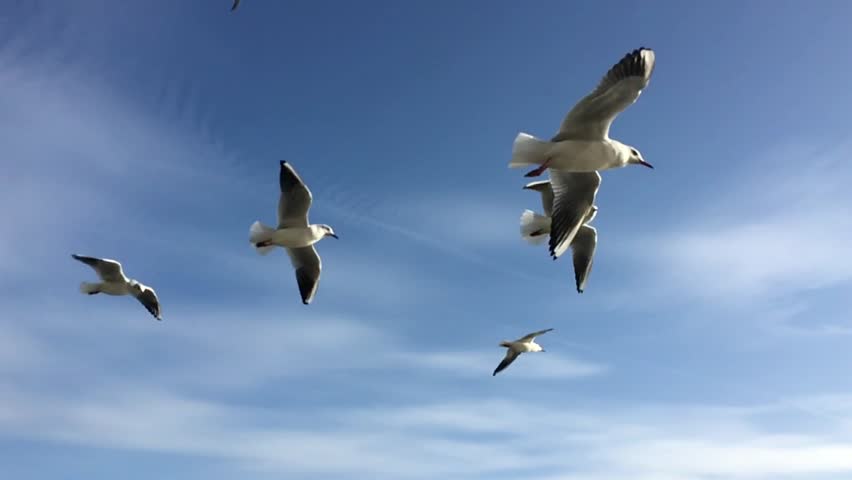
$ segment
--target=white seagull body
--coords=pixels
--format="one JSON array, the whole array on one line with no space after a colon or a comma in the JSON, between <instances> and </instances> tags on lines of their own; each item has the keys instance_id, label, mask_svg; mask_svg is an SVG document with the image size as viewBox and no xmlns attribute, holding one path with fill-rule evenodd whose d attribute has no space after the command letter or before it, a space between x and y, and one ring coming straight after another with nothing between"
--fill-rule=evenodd
<instances>
[{"instance_id":1,"label":"white seagull body","mask_svg":"<svg viewBox=\"0 0 852 480\"><path fill-rule=\"evenodd\" d=\"M162 320L160 306L156 293L153 289L133 279L127 278L123 273L121 264L115 260L76 255L72 254L73 258L92 267L98 275L102 281L98 283L82 282L80 288L82 293L90 295L101 293L115 296L132 295L158 320Z\"/></svg>"},{"instance_id":2,"label":"white seagull body","mask_svg":"<svg viewBox=\"0 0 852 480\"><path fill-rule=\"evenodd\" d=\"M573 262L576 286L578 293L583 292L592 267L597 239L597 230L589 224L595 217L598 209L594 204L595 192L600 181L600 176L596 172L582 173L559 172L555 175L562 177L573 177L573 184L590 184L585 188L578 188L574 193L585 191L586 200L569 202L578 213L571 217L575 219L585 211L585 215L580 221L579 226L572 237L567 236L561 245L569 244L573 252ZM551 239L560 237L551 233L554 197L551 181L540 181L527 184L524 188L540 192L544 211L544 215L539 215L530 210L525 210L521 217L521 236L530 243L537 244L542 242L547 234L551 234ZM590 192L595 182L594 191Z\"/></svg>"},{"instance_id":3,"label":"white seagull body","mask_svg":"<svg viewBox=\"0 0 852 480\"><path fill-rule=\"evenodd\" d=\"M278 228L269 227L258 221L251 225L249 239L261 255L269 253L276 245L286 249L296 273L296 277L303 303L307 305L311 302L317 290L321 271L321 260L313 244L327 236L338 238L330 226L321 224L311 225L308 220L308 212L312 203L312 193L287 161L280 161L279 185L281 190L278 208Z\"/></svg>"},{"instance_id":4,"label":"white seagull body","mask_svg":"<svg viewBox=\"0 0 852 480\"><path fill-rule=\"evenodd\" d=\"M649 81L655 65L655 55L653 49L639 48L627 54L607 72L594 90L574 106L564 119L558 132L549 142L521 132L514 141L510 168L534 165L540 166L525 175L531 177L540 176L547 168L578 172L585 172L624 167L629 164L638 164L653 168L635 148L609 138L609 129L617 115L636 101Z\"/></svg>"},{"instance_id":5,"label":"white seagull body","mask_svg":"<svg viewBox=\"0 0 852 480\"><path fill-rule=\"evenodd\" d=\"M496 376L496 374L508 367L521 353L532 352L541 352L546 351L534 341L536 337L553 330L553 328L549 328L544 330L539 331L528 334L514 341L502 341L499 346L508 348L504 358L494 371L492 376Z\"/></svg>"}]
</instances>

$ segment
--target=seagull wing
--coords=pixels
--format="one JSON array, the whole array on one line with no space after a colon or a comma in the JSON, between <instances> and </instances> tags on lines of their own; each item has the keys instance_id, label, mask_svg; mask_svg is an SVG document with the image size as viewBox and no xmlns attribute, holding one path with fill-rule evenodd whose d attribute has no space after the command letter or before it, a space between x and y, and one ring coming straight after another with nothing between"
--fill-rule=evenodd
<instances>
[{"instance_id":1,"label":"seagull wing","mask_svg":"<svg viewBox=\"0 0 852 480\"><path fill-rule=\"evenodd\" d=\"M508 367L521 353L517 352L510 348L507 348L507 352L504 358L496 368L491 376L496 376L496 374Z\"/></svg>"},{"instance_id":2,"label":"seagull wing","mask_svg":"<svg viewBox=\"0 0 852 480\"><path fill-rule=\"evenodd\" d=\"M72 258L73 258L92 267L101 279L106 282L119 282L127 280L123 273L121 264L115 260L84 256L72 254Z\"/></svg>"},{"instance_id":3,"label":"seagull wing","mask_svg":"<svg viewBox=\"0 0 852 480\"><path fill-rule=\"evenodd\" d=\"M281 161L279 179L281 193L279 203L278 212L279 228L292 227L308 227L308 212L312 203L312 194L308 188L290 164L285 161Z\"/></svg>"},{"instance_id":4,"label":"seagull wing","mask_svg":"<svg viewBox=\"0 0 852 480\"><path fill-rule=\"evenodd\" d=\"M297 248L288 248L287 251L292 264L295 269L296 277L303 304L307 305L312 301L318 288L321 270L321 260L314 246Z\"/></svg>"},{"instance_id":5,"label":"seagull wing","mask_svg":"<svg viewBox=\"0 0 852 480\"><path fill-rule=\"evenodd\" d=\"M554 195L550 180L543 181L532 182L524 186L524 189L528 189L537 191L541 194L541 198L544 215L550 217L552 214L552 208Z\"/></svg>"},{"instance_id":6,"label":"seagull wing","mask_svg":"<svg viewBox=\"0 0 852 480\"><path fill-rule=\"evenodd\" d=\"M575 276L576 286L578 293L583 293L585 285L592 268L594 254L596 249L597 233L595 228L584 223L579 229L571 245L573 253L573 261Z\"/></svg>"},{"instance_id":7,"label":"seagull wing","mask_svg":"<svg viewBox=\"0 0 852 480\"><path fill-rule=\"evenodd\" d=\"M610 127L617 115L635 102L648 84L655 65L655 51L643 47L628 53L606 73L594 90L574 106L564 119L559 131L552 141L575 140L603 140L607 138Z\"/></svg>"},{"instance_id":8,"label":"seagull wing","mask_svg":"<svg viewBox=\"0 0 852 480\"><path fill-rule=\"evenodd\" d=\"M162 320L159 300L155 292L152 288L143 285L142 292L134 297L158 320Z\"/></svg>"},{"instance_id":9,"label":"seagull wing","mask_svg":"<svg viewBox=\"0 0 852 480\"><path fill-rule=\"evenodd\" d=\"M531 341L536 337L548 332L549 332L555 329L552 328L548 328L548 329L541 330L536 332L530 333L519 339L515 342L524 343Z\"/></svg>"},{"instance_id":10,"label":"seagull wing","mask_svg":"<svg viewBox=\"0 0 852 480\"><path fill-rule=\"evenodd\" d=\"M594 203L596 194L601 182L601 178L599 172L569 172L550 169L551 183L554 195L554 199L549 246L551 256L555 259L562 255L568 248Z\"/></svg>"}]
</instances>

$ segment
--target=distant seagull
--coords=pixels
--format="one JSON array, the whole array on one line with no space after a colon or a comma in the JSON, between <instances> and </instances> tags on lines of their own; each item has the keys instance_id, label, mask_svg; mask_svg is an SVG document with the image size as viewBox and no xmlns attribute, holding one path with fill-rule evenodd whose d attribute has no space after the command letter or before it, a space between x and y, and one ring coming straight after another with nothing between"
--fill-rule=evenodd
<instances>
[{"instance_id":1,"label":"distant seagull","mask_svg":"<svg viewBox=\"0 0 852 480\"><path fill-rule=\"evenodd\" d=\"M234 0L232 7L230 11L232 12L236 10L237 9L239 5L241 0Z\"/></svg>"},{"instance_id":2,"label":"distant seagull","mask_svg":"<svg viewBox=\"0 0 852 480\"><path fill-rule=\"evenodd\" d=\"M82 293L90 295L101 293L115 296L132 295L158 320L162 320L160 306L156 293L153 289L133 279L128 279L123 273L121 264L114 260L83 256L72 254L73 258L92 267L101 279L102 283L81 283L80 289Z\"/></svg>"},{"instance_id":3,"label":"distant seagull","mask_svg":"<svg viewBox=\"0 0 852 480\"><path fill-rule=\"evenodd\" d=\"M651 164L647 163L637 149L609 138L608 133L612 122L619 113L635 102L649 81L655 66L655 55L652 49L640 48L626 55L606 73L594 91L577 103L563 121L559 131L549 142L520 132L513 143L513 155L508 167L513 168L531 165L540 165L524 176L533 177L541 175L547 168L586 172L623 167L629 164L639 164L653 169Z\"/></svg>"},{"instance_id":4,"label":"distant seagull","mask_svg":"<svg viewBox=\"0 0 852 480\"><path fill-rule=\"evenodd\" d=\"M250 241L262 256L270 252L276 245L286 249L296 273L296 277L303 303L307 305L312 301L317 289L321 271L321 260L313 245L326 236L338 238L330 226L322 224L310 225L308 219L308 212L312 203L312 194L290 164L285 161L280 161L280 169L279 180L281 193L278 208L278 228L273 228L256 221L250 228Z\"/></svg>"},{"instance_id":5,"label":"distant seagull","mask_svg":"<svg viewBox=\"0 0 852 480\"><path fill-rule=\"evenodd\" d=\"M496 376L496 374L508 367L521 353L528 352L544 352L545 350L533 340L536 337L553 330L553 327L532 333L514 341L502 341L499 346L507 348L507 352L504 358L494 371L492 376Z\"/></svg>"},{"instance_id":6,"label":"distant seagull","mask_svg":"<svg viewBox=\"0 0 852 480\"><path fill-rule=\"evenodd\" d=\"M592 205L587 212L569 245L572 249L576 286L578 293L583 293L585 285L591 270L596 247L597 235L596 229L589 225L596 215L598 208ZM521 217L521 234L524 239L533 244L540 244L551 230L551 219L554 196L550 181L539 181L528 184L523 188L540 192L545 215L539 215L530 210L525 210ZM575 173L561 172L556 175L568 175L578 177L598 174L595 172L591 174L584 172ZM594 193L590 202L594 203Z\"/></svg>"}]
</instances>

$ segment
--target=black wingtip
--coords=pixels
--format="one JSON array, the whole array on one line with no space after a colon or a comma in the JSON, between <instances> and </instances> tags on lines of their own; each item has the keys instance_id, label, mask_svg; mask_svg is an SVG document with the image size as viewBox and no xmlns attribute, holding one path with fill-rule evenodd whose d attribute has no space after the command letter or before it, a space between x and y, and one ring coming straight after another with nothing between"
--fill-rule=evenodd
<instances>
[{"instance_id":1,"label":"black wingtip","mask_svg":"<svg viewBox=\"0 0 852 480\"><path fill-rule=\"evenodd\" d=\"M280 165L283 166L287 164L287 161L285 160L280 160Z\"/></svg>"}]
</instances>

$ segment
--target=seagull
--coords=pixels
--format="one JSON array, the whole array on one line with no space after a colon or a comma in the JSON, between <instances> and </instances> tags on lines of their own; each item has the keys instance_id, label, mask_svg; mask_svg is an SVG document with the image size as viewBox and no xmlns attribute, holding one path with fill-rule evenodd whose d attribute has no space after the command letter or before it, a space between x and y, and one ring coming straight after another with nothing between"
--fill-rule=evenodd
<instances>
[{"instance_id":1,"label":"seagull","mask_svg":"<svg viewBox=\"0 0 852 480\"><path fill-rule=\"evenodd\" d=\"M73 258L92 267L101 279L101 283L93 283L81 282L80 289L82 293L90 295L101 293L115 296L132 295L158 320L162 320L160 306L156 293L153 289L133 279L128 279L123 273L121 264L117 261L110 259L105 259L71 254Z\"/></svg>"},{"instance_id":2,"label":"seagull","mask_svg":"<svg viewBox=\"0 0 852 480\"><path fill-rule=\"evenodd\" d=\"M585 285L591 270L596 247L597 235L596 229L588 224L596 217L598 208L592 205L587 212L569 245L572 248L576 287L578 293L583 293ZM539 215L530 210L525 210L521 217L521 234L524 239L533 244L541 243L545 239L545 235L551 232L551 219L554 194L550 181L538 181L527 184L524 189L540 192L545 215ZM577 177L591 175L584 172L579 173L559 172L558 175ZM594 204L594 193L589 203ZM597 171L592 173L597 176Z\"/></svg>"},{"instance_id":3,"label":"seagull","mask_svg":"<svg viewBox=\"0 0 852 480\"><path fill-rule=\"evenodd\" d=\"M327 236L338 238L330 226L323 224L309 225L308 212L312 203L312 194L308 188L290 164L282 160L280 164L279 182L281 192L278 208L278 229L264 225L258 220L251 225L249 239L261 255L269 253L276 245L286 249L295 270L298 285L303 304L307 305L312 301L318 287L321 269L321 260L314 246L315 243Z\"/></svg>"},{"instance_id":4,"label":"seagull","mask_svg":"<svg viewBox=\"0 0 852 480\"><path fill-rule=\"evenodd\" d=\"M533 340L537 337L554 329L552 328L534 332L514 341L502 341L499 346L507 348L507 352L504 358L494 371L492 376L496 376L496 374L508 367L521 353L528 352L544 352L545 350Z\"/></svg>"},{"instance_id":5,"label":"seagull","mask_svg":"<svg viewBox=\"0 0 852 480\"><path fill-rule=\"evenodd\" d=\"M655 65L655 54L653 50L642 47L627 54L606 73L594 90L574 106L564 119L558 133L549 141L544 141L526 133L519 133L513 144L513 153L509 168L533 165L540 166L524 175L530 177L540 176L547 168L583 172L624 167L632 163L652 168L636 148L609 138L609 128L618 114L636 101L649 82Z\"/></svg>"},{"instance_id":6,"label":"seagull","mask_svg":"<svg viewBox=\"0 0 852 480\"><path fill-rule=\"evenodd\" d=\"M232 7L230 11L232 12L236 10L239 5L241 0L234 0Z\"/></svg>"}]
</instances>

